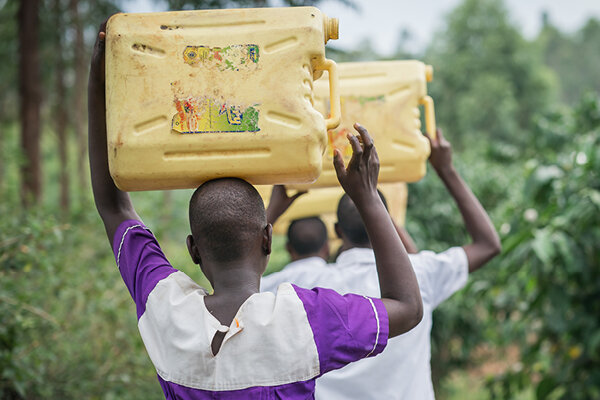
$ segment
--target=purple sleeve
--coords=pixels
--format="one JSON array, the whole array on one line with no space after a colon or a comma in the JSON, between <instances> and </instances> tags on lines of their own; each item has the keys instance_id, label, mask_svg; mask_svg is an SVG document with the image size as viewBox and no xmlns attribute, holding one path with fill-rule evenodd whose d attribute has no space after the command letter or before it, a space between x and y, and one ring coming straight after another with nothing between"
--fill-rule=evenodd
<instances>
[{"instance_id":1,"label":"purple sleeve","mask_svg":"<svg viewBox=\"0 0 600 400\"><path fill-rule=\"evenodd\" d=\"M144 312L146 301L150 292L154 289L157 283L177 270L170 265L151 231L138 220L128 220L121 223L116 231L113 243L114 255L122 277L136 305L138 320Z\"/></svg>"},{"instance_id":2,"label":"purple sleeve","mask_svg":"<svg viewBox=\"0 0 600 400\"><path fill-rule=\"evenodd\" d=\"M384 349L387 343L389 330L387 312L381 299L352 294L348 294L343 296L332 290L323 288L303 289L293 285L298 296L302 301L312 330L319 355L320 369L321 374L344 366L360 359L377 355Z\"/></svg>"}]
</instances>

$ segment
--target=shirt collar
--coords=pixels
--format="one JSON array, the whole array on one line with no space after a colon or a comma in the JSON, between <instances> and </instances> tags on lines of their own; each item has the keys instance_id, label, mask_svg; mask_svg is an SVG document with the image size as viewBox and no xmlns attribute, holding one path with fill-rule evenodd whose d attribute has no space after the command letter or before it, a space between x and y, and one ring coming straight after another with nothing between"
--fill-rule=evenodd
<instances>
[{"instance_id":1,"label":"shirt collar","mask_svg":"<svg viewBox=\"0 0 600 400\"><path fill-rule=\"evenodd\" d=\"M321 258L322 257L312 256L314 257L309 257L290 262L286 267L286 269L309 265L317 267L323 267L327 264L326 261Z\"/></svg>"},{"instance_id":2,"label":"shirt collar","mask_svg":"<svg viewBox=\"0 0 600 400\"><path fill-rule=\"evenodd\" d=\"M350 265L365 264L370 264L375 265L375 258L374 254L373 249L367 248L353 248L343 252L337 257L336 262L336 266L342 267Z\"/></svg>"}]
</instances>

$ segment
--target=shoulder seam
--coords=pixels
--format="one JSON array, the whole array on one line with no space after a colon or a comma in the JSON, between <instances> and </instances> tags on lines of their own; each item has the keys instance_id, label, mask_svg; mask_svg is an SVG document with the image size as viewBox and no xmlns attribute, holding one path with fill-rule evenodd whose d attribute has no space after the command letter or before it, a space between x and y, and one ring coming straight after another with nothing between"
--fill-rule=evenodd
<instances>
[{"instance_id":1,"label":"shoulder seam","mask_svg":"<svg viewBox=\"0 0 600 400\"><path fill-rule=\"evenodd\" d=\"M140 227L146 230L149 230L141 224L137 224L127 228L123 234L120 242L118 251L117 256L117 266L120 270L120 257L122 246L124 242L125 237L130 230L134 228Z\"/></svg>"}]
</instances>

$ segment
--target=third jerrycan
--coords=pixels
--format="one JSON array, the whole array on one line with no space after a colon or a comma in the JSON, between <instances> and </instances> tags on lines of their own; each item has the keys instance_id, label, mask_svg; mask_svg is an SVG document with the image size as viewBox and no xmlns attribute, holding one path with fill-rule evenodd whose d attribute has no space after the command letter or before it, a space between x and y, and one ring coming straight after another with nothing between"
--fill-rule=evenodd
<instances>
[{"instance_id":1,"label":"third jerrycan","mask_svg":"<svg viewBox=\"0 0 600 400\"><path fill-rule=\"evenodd\" d=\"M427 94L427 83L433 79L433 68L419 61L413 60L399 61L357 62L338 64L340 87L342 120L339 127L328 131L328 149L324 155L322 175L311 187L325 187L338 185L332 162L333 158L333 148L339 148L344 156L345 162L349 161L352 151L346 137L347 133L357 134L353 127L354 122L358 122L368 129L375 142L380 161L379 182L412 182L420 180L425 174L427 160L430 152L429 141L421 134L421 126L419 105L424 105L426 126L427 131L431 137L435 136L435 118L433 100ZM315 84L315 103L322 112L329 112L326 82L321 78ZM295 186L302 189L307 186Z\"/></svg>"},{"instance_id":2,"label":"third jerrycan","mask_svg":"<svg viewBox=\"0 0 600 400\"><path fill-rule=\"evenodd\" d=\"M281 217L275 222L274 229L274 233L285 235L288 227L291 222L296 219L314 216L320 216L327 226L329 237L331 240L338 239L334 229L334 225L337 220L336 214L338 203L344 192L339 185L335 187L310 188L309 192L299 197ZM408 191L406 183L399 182L397 183L386 183L378 185L379 190L381 191L386 199L389 212L395 222L401 226L404 225L406 213ZM258 186L256 187L264 201L266 206L268 206L272 188L269 186Z\"/></svg>"},{"instance_id":3,"label":"third jerrycan","mask_svg":"<svg viewBox=\"0 0 600 400\"><path fill-rule=\"evenodd\" d=\"M338 36L338 19L329 18L314 7L210 10L138 14L116 14L108 20L106 49L107 134L111 175L119 188L129 191L140 190L194 188L206 180L221 177L240 177L255 184L310 183L319 176L327 138L327 130L337 127L340 119L336 64L325 58L325 42ZM324 71L328 71L327 99L332 103L332 115L327 119L313 107L313 81Z\"/></svg>"}]
</instances>

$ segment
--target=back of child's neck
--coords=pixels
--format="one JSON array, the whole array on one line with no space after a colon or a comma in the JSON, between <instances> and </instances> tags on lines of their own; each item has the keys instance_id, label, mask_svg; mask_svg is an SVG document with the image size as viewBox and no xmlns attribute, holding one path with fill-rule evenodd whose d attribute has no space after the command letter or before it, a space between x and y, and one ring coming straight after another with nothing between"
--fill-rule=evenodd
<instances>
[{"instance_id":1,"label":"back of child's neck","mask_svg":"<svg viewBox=\"0 0 600 400\"><path fill-rule=\"evenodd\" d=\"M234 297L242 297L251 295L259 292L260 278L260 273L254 268L243 263L238 264L231 264L219 266L213 270L212 279L213 295L220 296L222 295Z\"/></svg>"}]
</instances>

